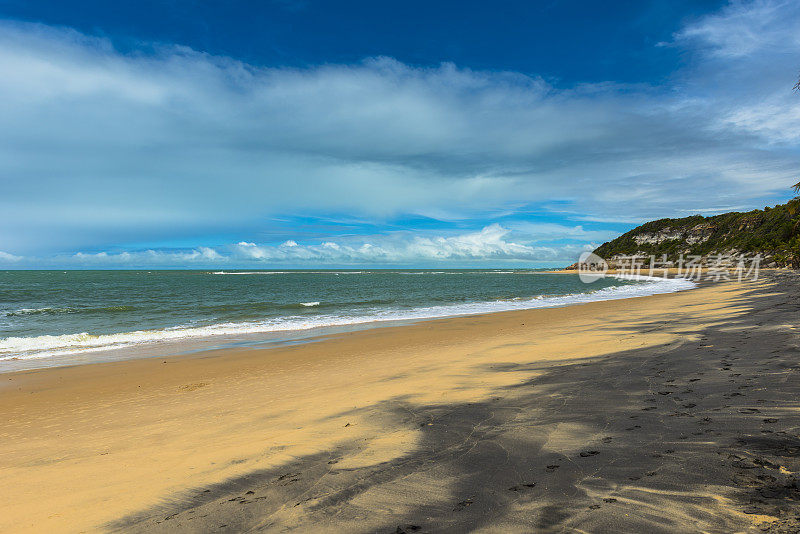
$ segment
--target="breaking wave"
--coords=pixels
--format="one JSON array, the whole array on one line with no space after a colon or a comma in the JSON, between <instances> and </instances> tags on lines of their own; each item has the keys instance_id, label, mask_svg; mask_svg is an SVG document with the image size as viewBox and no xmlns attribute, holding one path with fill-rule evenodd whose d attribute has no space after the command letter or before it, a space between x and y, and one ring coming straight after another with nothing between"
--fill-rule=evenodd
<instances>
[{"instance_id":1,"label":"breaking wave","mask_svg":"<svg viewBox=\"0 0 800 534\"><path fill-rule=\"evenodd\" d=\"M592 291L556 296L542 296L488 301L445 304L402 309L396 307L376 308L368 313L363 311L349 315L343 312L305 316L291 315L255 321L228 322L203 326L183 326L154 330L145 330L97 335L86 332L62 335L46 335L31 337L12 337L0 338L0 360L44 358L52 356L129 347L139 345L183 340L275 332L303 331L327 327L336 327L393 321L410 321L518 310L564 306L599 301L612 300L688 290L695 286L693 282L683 279L669 279L638 277L640 284L609 287ZM49 313L50 307L16 311L26 313ZM299 303L303 307L320 307L320 301Z\"/></svg>"}]
</instances>

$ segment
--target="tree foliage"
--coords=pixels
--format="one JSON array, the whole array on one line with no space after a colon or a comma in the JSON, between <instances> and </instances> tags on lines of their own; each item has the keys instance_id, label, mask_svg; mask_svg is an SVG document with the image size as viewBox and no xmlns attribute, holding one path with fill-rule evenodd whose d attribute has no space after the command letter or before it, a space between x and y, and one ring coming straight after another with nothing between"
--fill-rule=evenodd
<instances>
[{"instance_id":1,"label":"tree foliage","mask_svg":"<svg viewBox=\"0 0 800 534\"><path fill-rule=\"evenodd\" d=\"M698 215L675 219L662 219L646 223L599 247L594 252L603 258L611 258L617 255L643 254L660 256L664 254L673 259L681 254L705 256L711 254L733 251L737 253L752 254L760 253L783 265L796 265L800 259L800 208L800 196L783 205L747 212L734 212L708 217ZM800 183L795 186L800 191Z\"/></svg>"}]
</instances>

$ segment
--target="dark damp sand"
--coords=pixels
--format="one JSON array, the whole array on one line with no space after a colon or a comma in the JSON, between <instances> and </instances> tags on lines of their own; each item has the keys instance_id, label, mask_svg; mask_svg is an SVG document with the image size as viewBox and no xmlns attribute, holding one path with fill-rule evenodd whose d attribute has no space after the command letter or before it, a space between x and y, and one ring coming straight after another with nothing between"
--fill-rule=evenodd
<instances>
[{"instance_id":1,"label":"dark damp sand","mask_svg":"<svg viewBox=\"0 0 800 534\"><path fill-rule=\"evenodd\" d=\"M800 339L800 276L773 271L759 284L711 284L690 292L556 309L505 313L349 334L301 347L192 356L163 363L147 360L14 374L12 387L0 391L0 409L13 409L12 428L3 434L2 461L15 460L15 490L2 478L5 525L52 531L107 530L130 532L508 532L541 531L620 532L797 532L800 527ZM18 497L26 478L40 493ZM96 422L106 415L116 422Z\"/></svg>"}]
</instances>

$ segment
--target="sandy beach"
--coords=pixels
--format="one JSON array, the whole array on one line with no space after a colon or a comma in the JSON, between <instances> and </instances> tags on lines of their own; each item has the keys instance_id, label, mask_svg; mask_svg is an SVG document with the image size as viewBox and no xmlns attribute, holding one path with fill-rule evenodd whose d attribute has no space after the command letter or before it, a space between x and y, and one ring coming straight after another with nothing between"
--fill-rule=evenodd
<instances>
[{"instance_id":1,"label":"sandy beach","mask_svg":"<svg viewBox=\"0 0 800 534\"><path fill-rule=\"evenodd\" d=\"M800 468L800 278L788 272L772 272L758 282L706 284L686 292L580 305L438 320L336 335L302 344L266 349L251 348L0 374L0 488L2 532L286 532L482 532L563 531L586 532L792 532L800 528L800 494L795 477Z\"/></svg>"}]
</instances>

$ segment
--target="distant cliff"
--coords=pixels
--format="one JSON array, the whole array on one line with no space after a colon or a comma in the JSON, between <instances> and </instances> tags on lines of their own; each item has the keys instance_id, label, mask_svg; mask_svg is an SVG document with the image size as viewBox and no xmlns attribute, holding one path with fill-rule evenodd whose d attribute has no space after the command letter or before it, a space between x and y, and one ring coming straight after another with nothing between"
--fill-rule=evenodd
<instances>
[{"instance_id":1,"label":"distant cliff","mask_svg":"<svg viewBox=\"0 0 800 534\"><path fill-rule=\"evenodd\" d=\"M743 213L735 212L709 217L697 215L678 219L662 219L646 223L601 246L594 251L597 255L608 260L621 255L667 255L669 259L677 258L680 254L706 256L717 254L762 254L765 259L762 266L800 266L800 200L796 199L783 205Z\"/></svg>"}]
</instances>

